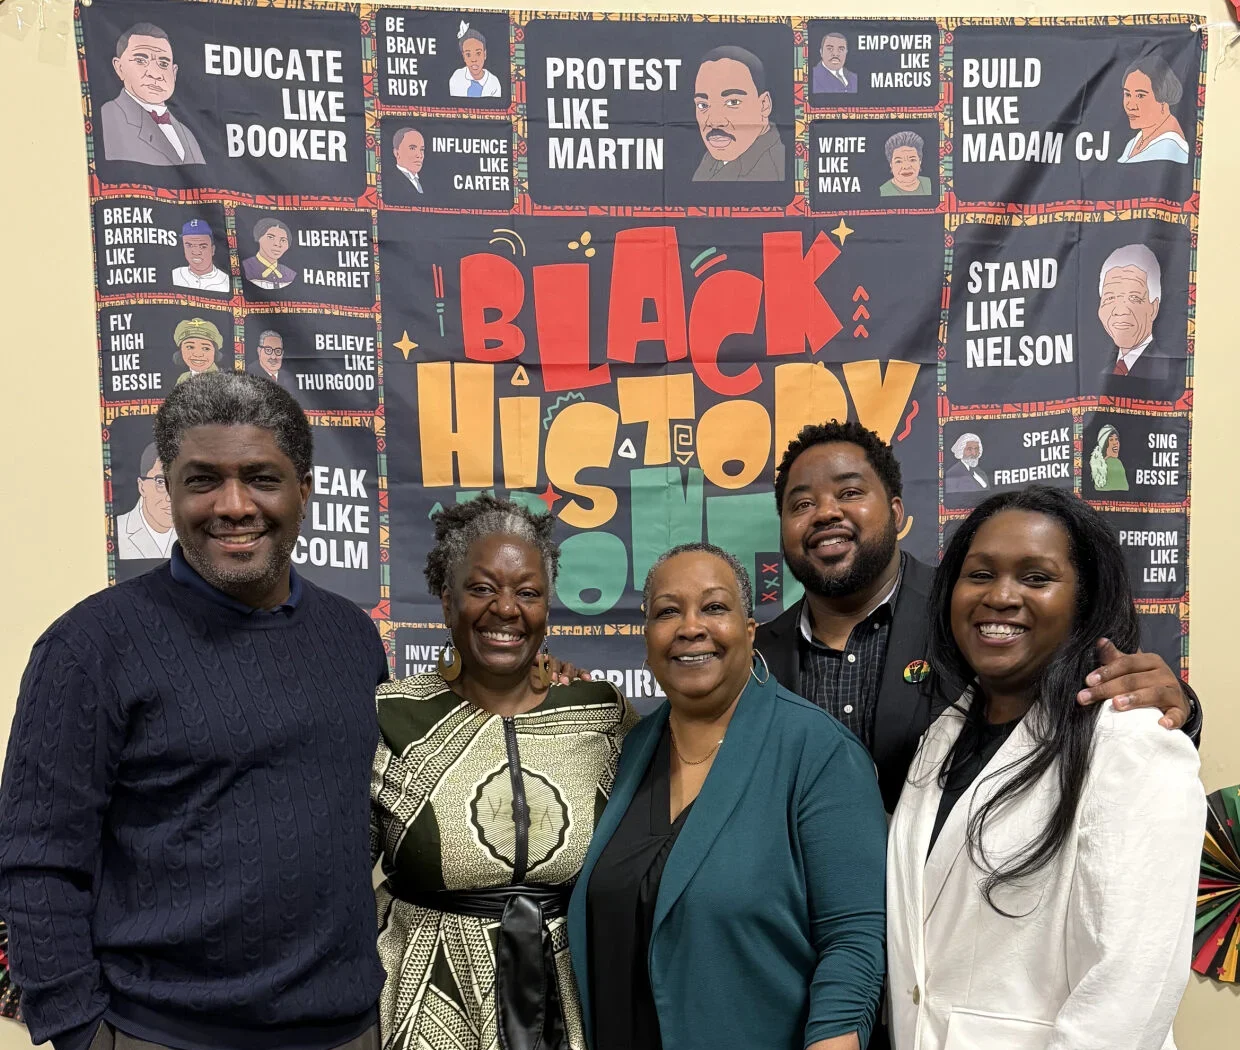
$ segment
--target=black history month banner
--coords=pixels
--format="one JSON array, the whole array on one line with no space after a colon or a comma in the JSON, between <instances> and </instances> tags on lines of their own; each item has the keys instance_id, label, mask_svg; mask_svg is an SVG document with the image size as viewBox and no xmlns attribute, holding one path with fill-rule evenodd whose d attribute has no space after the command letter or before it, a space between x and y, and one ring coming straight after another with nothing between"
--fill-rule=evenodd
<instances>
[{"instance_id":1,"label":"black history month banner","mask_svg":"<svg viewBox=\"0 0 1240 1050\"><path fill-rule=\"evenodd\" d=\"M563 557L551 638L557 654L606 672L632 697L649 702L655 687L641 665L639 589L651 561L671 544L704 538L734 551L752 571L762 620L797 600L801 588L784 568L770 480L784 446L805 422L854 417L894 444L906 477L906 549L932 562L951 527L983 496L1040 481L1076 491L1107 515L1128 554L1148 646L1185 669L1194 278L1205 41L1188 15L1066 19L886 19L512 13L321 4L98 0L77 10L93 218L110 572L122 580L166 557L174 535L149 418L169 389L211 369L246 370L286 386L305 407L317 432L313 503L294 557L301 571L373 612L401 675L431 666L445 637L422 574L436 508L491 490L557 516Z\"/></svg>"}]
</instances>

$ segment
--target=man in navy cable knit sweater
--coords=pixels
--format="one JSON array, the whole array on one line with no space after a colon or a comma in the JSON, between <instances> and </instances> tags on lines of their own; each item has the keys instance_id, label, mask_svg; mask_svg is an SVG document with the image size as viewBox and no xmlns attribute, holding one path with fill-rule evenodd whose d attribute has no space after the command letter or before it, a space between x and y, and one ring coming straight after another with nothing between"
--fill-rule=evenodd
<instances>
[{"instance_id":1,"label":"man in navy cable knit sweater","mask_svg":"<svg viewBox=\"0 0 1240 1050\"><path fill-rule=\"evenodd\" d=\"M371 1050L378 1047L375 1006L382 982L370 870L368 782L378 735L372 695L389 670L375 626L355 605L298 577L289 562L310 491L313 438L304 414L286 389L257 377L223 373L200 376L171 392L156 416L155 433L179 542L168 565L87 598L56 621L36 643L23 679L0 792L0 915L9 924L11 966L33 1040L51 1039L58 1050L126 1050L141 1041L179 1050Z\"/></svg>"}]
</instances>

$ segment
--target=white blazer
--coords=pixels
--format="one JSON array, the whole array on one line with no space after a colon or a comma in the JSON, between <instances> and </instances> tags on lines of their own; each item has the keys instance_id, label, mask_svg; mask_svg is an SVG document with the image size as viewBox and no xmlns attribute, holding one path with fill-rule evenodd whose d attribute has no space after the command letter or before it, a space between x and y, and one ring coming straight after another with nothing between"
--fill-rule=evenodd
<instances>
[{"instance_id":1,"label":"white blazer","mask_svg":"<svg viewBox=\"0 0 1240 1050\"><path fill-rule=\"evenodd\" d=\"M887 869L889 990L893 1047L905 1050L1174 1050L1171 1026L1189 974L1196 887L1206 812L1197 754L1186 734L1161 728L1157 710L1114 711L1109 701L1099 714L1092 758L1074 823L1059 854L1034 877L998 888L992 896L1011 919L990 908L981 891L982 872L966 849L967 818L1003 781L987 778L1035 745L1027 716L951 811L928 860L927 851L941 795L937 771L963 727L968 694L927 730L893 818ZM988 820L982 842L990 858L1014 855L1043 825L1059 793L1055 767L1016 802Z\"/></svg>"}]
</instances>

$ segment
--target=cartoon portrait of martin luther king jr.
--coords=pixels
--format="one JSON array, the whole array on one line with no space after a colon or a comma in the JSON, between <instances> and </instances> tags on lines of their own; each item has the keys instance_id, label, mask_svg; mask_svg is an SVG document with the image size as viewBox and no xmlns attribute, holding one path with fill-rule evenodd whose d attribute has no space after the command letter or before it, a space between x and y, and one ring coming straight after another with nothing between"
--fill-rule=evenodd
<instances>
[{"instance_id":1,"label":"cartoon portrait of martin luther king jr.","mask_svg":"<svg viewBox=\"0 0 1240 1050\"><path fill-rule=\"evenodd\" d=\"M772 99L767 89L763 62L751 52L738 46L721 46L707 53L699 65L694 88L694 102L697 121L706 152L693 176L693 182L778 182L785 178L785 148L777 128L771 123Z\"/></svg>"},{"instance_id":2,"label":"cartoon portrait of martin luther king jr.","mask_svg":"<svg viewBox=\"0 0 1240 1050\"><path fill-rule=\"evenodd\" d=\"M177 70L170 41L165 31L150 23L140 22L130 27L118 39L112 66L123 85L120 93L101 107L100 114L105 158L110 161L124 161L159 166L197 165L205 162L195 135L169 109L168 103L175 89Z\"/></svg>"}]
</instances>

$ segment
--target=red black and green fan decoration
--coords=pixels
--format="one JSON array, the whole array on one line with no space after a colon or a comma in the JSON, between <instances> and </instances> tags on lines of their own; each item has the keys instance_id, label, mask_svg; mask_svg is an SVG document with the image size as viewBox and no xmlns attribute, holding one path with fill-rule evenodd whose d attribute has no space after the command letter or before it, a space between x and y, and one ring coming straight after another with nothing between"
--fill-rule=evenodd
<instances>
[{"instance_id":1,"label":"red black and green fan decoration","mask_svg":"<svg viewBox=\"0 0 1240 1050\"><path fill-rule=\"evenodd\" d=\"M19 991L13 984L10 977L8 965L8 943L7 928L4 923L0 920L0 1017L19 1018Z\"/></svg>"},{"instance_id":2,"label":"red black and green fan decoration","mask_svg":"<svg viewBox=\"0 0 1240 1050\"><path fill-rule=\"evenodd\" d=\"M1193 971L1223 983L1236 983L1240 953L1240 784L1209 794L1197 901L1193 948Z\"/></svg>"}]
</instances>

